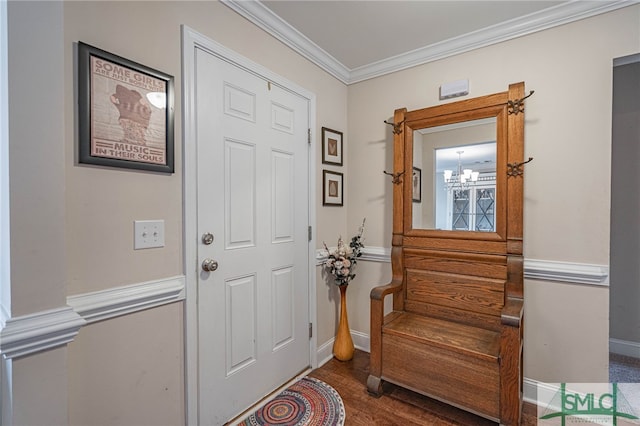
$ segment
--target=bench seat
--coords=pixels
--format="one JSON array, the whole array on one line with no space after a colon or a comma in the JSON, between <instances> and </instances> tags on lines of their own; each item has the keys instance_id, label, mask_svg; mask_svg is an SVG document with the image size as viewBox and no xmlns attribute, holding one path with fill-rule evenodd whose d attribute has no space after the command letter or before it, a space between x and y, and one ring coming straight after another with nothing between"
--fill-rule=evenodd
<instances>
[{"instance_id":1,"label":"bench seat","mask_svg":"<svg viewBox=\"0 0 640 426\"><path fill-rule=\"evenodd\" d=\"M499 367L500 333L476 327L405 312L393 313L383 329L382 359L385 366L382 379L389 382L399 384L412 390L493 419L499 419L499 388L500 384Z\"/></svg>"}]
</instances>

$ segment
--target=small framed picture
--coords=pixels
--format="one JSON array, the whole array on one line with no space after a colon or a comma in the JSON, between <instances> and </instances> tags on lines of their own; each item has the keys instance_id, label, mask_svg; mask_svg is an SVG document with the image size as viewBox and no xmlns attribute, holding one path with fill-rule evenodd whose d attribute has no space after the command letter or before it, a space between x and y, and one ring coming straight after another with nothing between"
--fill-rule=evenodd
<instances>
[{"instance_id":1,"label":"small framed picture","mask_svg":"<svg viewBox=\"0 0 640 426\"><path fill-rule=\"evenodd\" d=\"M336 172L327 170L323 170L323 205L328 206L343 206L343 173Z\"/></svg>"},{"instance_id":2,"label":"small framed picture","mask_svg":"<svg viewBox=\"0 0 640 426\"><path fill-rule=\"evenodd\" d=\"M79 162L83 163L169 173L174 173L174 77L78 41L78 84Z\"/></svg>"},{"instance_id":3,"label":"small framed picture","mask_svg":"<svg viewBox=\"0 0 640 426\"><path fill-rule=\"evenodd\" d=\"M343 133L341 132L324 127L322 127L322 163L343 166Z\"/></svg>"},{"instance_id":4,"label":"small framed picture","mask_svg":"<svg viewBox=\"0 0 640 426\"><path fill-rule=\"evenodd\" d=\"M413 193L412 198L413 202L420 203L421 201L421 189L422 177L421 179L422 172L420 168L414 167L413 168L412 183Z\"/></svg>"}]
</instances>

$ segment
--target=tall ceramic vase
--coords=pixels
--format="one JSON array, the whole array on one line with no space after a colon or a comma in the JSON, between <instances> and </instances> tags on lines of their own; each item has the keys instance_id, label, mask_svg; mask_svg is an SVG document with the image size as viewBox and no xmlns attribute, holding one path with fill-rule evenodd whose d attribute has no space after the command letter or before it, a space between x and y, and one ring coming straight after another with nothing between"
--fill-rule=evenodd
<instances>
[{"instance_id":1,"label":"tall ceramic vase","mask_svg":"<svg viewBox=\"0 0 640 426\"><path fill-rule=\"evenodd\" d=\"M348 322L347 307L346 295L347 285L339 286L340 290L340 316L337 334L333 346L333 353L335 358L341 361L347 361L353 359L354 351L355 350Z\"/></svg>"}]
</instances>

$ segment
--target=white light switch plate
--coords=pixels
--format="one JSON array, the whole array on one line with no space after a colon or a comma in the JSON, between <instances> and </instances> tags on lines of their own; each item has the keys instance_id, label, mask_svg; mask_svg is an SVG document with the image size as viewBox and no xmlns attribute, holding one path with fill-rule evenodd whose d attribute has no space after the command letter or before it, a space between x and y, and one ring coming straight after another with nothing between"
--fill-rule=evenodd
<instances>
[{"instance_id":1,"label":"white light switch plate","mask_svg":"<svg viewBox=\"0 0 640 426\"><path fill-rule=\"evenodd\" d=\"M165 243L165 239L164 220L143 220L139 221L134 221L134 250L150 248L164 247Z\"/></svg>"}]
</instances>

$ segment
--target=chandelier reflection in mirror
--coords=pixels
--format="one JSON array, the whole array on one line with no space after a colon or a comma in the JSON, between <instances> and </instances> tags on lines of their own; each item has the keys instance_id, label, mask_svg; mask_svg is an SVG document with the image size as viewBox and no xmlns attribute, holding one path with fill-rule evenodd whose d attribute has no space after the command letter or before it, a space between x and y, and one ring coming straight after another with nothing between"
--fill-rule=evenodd
<instances>
[{"instance_id":1,"label":"chandelier reflection in mirror","mask_svg":"<svg viewBox=\"0 0 640 426\"><path fill-rule=\"evenodd\" d=\"M495 171L496 153L496 142L483 142L475 144L455 146L435 149L436 165L436 192L435 197L438 202L435 213L436 228L450 230L495 232L495 213L496 175Z\"/></svg>"},{"instance_id":2,"label":"chandelier reflection in mirror","mask_svg":"<svg viewBox=\"0 0 640 426\"><path fill-rule=\"evenodd\" d=\"M443 173L446 186L445 185L445 190L450 191L454 191L456 195L460 195L464 191L468 190L469 186L469 182L477 182L479 177L480 173L469 168L463 168L461 156L465 152L462 150L456 151L458 158L457 169L456 171L445 169Z\"/></svg>"}]
</instances>

